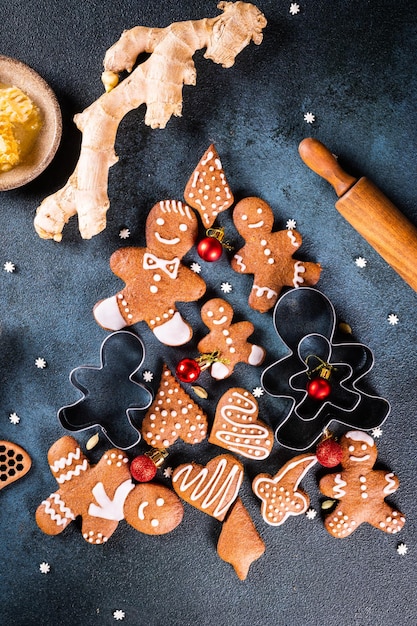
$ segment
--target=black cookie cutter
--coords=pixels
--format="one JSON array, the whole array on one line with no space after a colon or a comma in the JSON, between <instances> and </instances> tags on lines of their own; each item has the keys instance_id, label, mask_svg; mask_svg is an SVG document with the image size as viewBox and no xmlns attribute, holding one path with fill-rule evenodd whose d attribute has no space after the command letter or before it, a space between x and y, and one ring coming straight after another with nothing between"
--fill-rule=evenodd
<instances>
[{"instance_id":1,"label":"black cookie cutter","mask_svg":"<svg viewBox=\"0 0 417 626\"><path fill-rule=\"evenodd\" d=\"M101 344L100 355L100 367L92 366L81 366L72 370L69 377L72 385L82 393L82 397L73 404L61 407L58 412L58 418L64 428L72 432L82 431L98 426L112 445L123 450L131 448L141 441L141 434L135 423L152 402L153 397L151 392L137 380L137 373L144 360L145 351L143 342L137 335L128 331L118 331L107 336Z\"/></svg>"},{"instance_id":2,"label":"black cookie cutter","mask_svg":"<svg viewBox=\"0 0 417 626\"><path fill-rule=\"evenodd\" d=\"M384 422L390 411L389 401L362 389L362 380L374 366L374 355L367 346L356 342L334 343L336 327L336 312L330 300L319 291L309 287L302 287L287 292L279 298L274 308L273 321L278 335L288 349L288 354L265 369L261 376L261 385L270 396L291 400L291 406L284 408L275 434L278 442L285 447L300 451L311 447L321 436L324 430L334 421L347 426L362 430L372 430ZM325 400L318 400L310 397L306 389L310 376L309 358L313 355L316 362L329 364L331 368L331 393Z\"/></svg>"}]
</instances>

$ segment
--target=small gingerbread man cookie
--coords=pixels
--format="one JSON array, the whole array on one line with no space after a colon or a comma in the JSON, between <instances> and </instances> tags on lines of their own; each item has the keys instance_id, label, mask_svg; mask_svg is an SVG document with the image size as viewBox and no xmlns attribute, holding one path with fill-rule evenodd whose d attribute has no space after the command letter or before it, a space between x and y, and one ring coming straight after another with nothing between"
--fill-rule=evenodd
<instances>
[{"instance_id":1,"label":"small gingerbread man cookie","mask_svg":"<svg viewBox=\"0 0 417 626\"><path fill-rule=\"evenodd\" d=\"M400 531L405 522L405 517L398 511L385 502L385 498L396 491L399 485L399 480L393 473L382 470L374 470L373 467L377 459L377 451L374 440L367 433L360 431L349 431L341 438L340 443L343 453L341 462L342 471L324 476L319 483L320 491L326 496L339 500L338 506L325 518L325 526L329 533L335 537L340 538L347 537L365 522L389 534L394 534Z\"/></svg>"},{"instance_id":2,"label":"small gingerbread man cookie","mask_svg":"<svg viewBox=\"0 0 417 626\"><path fill-rule=\"evenodd\" d=\"M233 213L233 221L239 233L245 240L245 245L233 256L232 267L237 273L254 274L253 286L248 301L252 308L262 313L272 309L281 291L284 286L297 288L301 285L314 285L319 280L321 269L319 264L310 262L305 263L291 258L303 242L301 236L296 230L284 230L272 232L274 217L271 207L264 200L254 197L242 199L236 206Z\"/></svg>"},{"instance_id":3,"label":"small gingerbread man cookie","mask_svg":"<svg viewBox=\"0 0 417 626\"><path fill-rule=\"evenodd\" d=\"M198 344L197 349L201 354L212 353L218 351L220 355L220 359L212 364L210 372L214 379L223 379L231 375L237 363L242 362L256 366L261 364L265 357L265 350L260 346L250 343L246 340L255 330L253 324L248 321L244 321L232 324L234 312L230 304L220 298L214 298L205 303L201 310L201 318L210 331Z\"/></svg>"},{"instance_id":4,"label":"small gingerbread man cookie","mask_svg":"<svg viewBox=\"0 0 417 626\"><path fill-rule=\"evenodd\" d=\"M119 293L96 304L93 311L96 321L107 330L117 330L144 320L161 343L172 346L182 345L192 338L192 328L181 316L175 305L176 302L191 302L197 300L205 293L206 285L202 279L179 261L189 251L196 241L198 230L197 217L188 206L173 200L157 203L149 213L146 224L146 248L131 247L118 250L111 256L110 265L113 272L125 282L126 286Z\"/></svg>"}]
</instances>

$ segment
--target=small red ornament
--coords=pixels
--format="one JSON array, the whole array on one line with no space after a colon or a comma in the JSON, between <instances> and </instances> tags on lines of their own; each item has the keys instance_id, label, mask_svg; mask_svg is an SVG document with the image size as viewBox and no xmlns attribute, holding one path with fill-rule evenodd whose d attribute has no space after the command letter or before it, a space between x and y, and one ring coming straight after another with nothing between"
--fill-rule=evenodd
<instances>
[{"instance_id":1,"label":"small red ornament","mask_svg":"<svg viewBox=\"0 0 417 626\"><path fill-rule=\"evenodd\" d=\"M136 481L141 482L148 482L152 480L155 476L157 472L157 466L154 461L145 454L143 454L134 458L130 465L130 471L132 476Z\"/></svg>"},{"instance_id":2,"label":"small red ornament","mask_svg":"<svg viewBox=\"0 0 417 626\"><path fill-rule=\"evenodd\" d=\"M223 247L221 243L217 238L210 236L203 238L198 244L197 247L197 251L200 257L204 260L208 262L213 262L218 260L222 256Z\"/></svg>"},{"instance_id":3,"label":"small red ornament","mask_svg":"<svg viewBox=\"0 0 417 626\"><path fill-rule=\"evenodd\" d=\"M316 449L316 453L317 459L320 464L325 467L331 468L337 466L341 461L343 452L340 444L330 436L319 443Z\"/></svg>"},{"instance_id":4,"label":"small red ornament","mask_svg":"<svg viewBox=\"0 0 417 626\"><path fill-rule=\"evenodd\" d=\"M201 372L201 367L195 359L187 358L183 358L178 364L176 368L176 375L180 381L186 383L190 383L195 382L198 378Z\"/></svg>"},{"instance_id":5,"label":"small red ornament","mask_svg":"<svg viewBox=\"0 0 417 626\"><path fill-rule=\"evenodd\" d=\"M315 400L321 401L326 399L330 395L331 391L331 386L328 380L324 378L319 377L309 380L307 384L307 392L310 397Z\"/></svg>"}]
</instances>

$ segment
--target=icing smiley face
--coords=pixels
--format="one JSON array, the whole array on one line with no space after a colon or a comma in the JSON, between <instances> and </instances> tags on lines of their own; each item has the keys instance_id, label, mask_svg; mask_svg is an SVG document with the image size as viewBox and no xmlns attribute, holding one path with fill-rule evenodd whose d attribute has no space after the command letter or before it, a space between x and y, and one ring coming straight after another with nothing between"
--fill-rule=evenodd
<instances>
[{"instance_id":1,"label":"icing smiley face","mask_svg":"<svg viewBox=\"0 0 417 626\"><path fill-rule=\"evenodd\" d=\"M175 529L180 523L183 517L183 506L178 496L172 491L166 487L155 483L148 483L144 484L138 484L129 494L126 499L124 507L124 513L126 521L137 530L145 534L152 535L159 535L168 533Z\"/></svg>"},{"instance_id":2,"label":"icing smiley face","mask_svg":"<svg viewBox=\"0 0 417 626\"><path fill-rule=\"evenodd\" d=\"M204 305L201 310L201 316L203 321L208 328L213 328L213 329L230 324L233 318L233 308L224 300L220 298L214 298Z\"/></svg>"},{"instance_id":3,"label":"icing smiley face","mask_svg":"<svg viewBox=\"0 0 417 626\"><path fill-rule=\"evenodd\" d=\"M351 431L345 434L346 444L343 449L342 464L345 467L352 467L356 466L367 467L371 467L374 465L377 458L377 452L375 444L372 438L364 432L358 431Z\"/></svg>"},{"instance_id":4,"label":"icing smiley face","mask_svg":"<svg viewBox=\"0 0 417 626\"><path fill-rule=\"evenodd\" d=\"M180 202L172 201L162 201L153 207L149 214L146 225L146 235L148 246L155 255L160 255L164 258L172 258L176 256L180 258L185 255L193 245L197 237L198 231L198 224L196 216L188 206Z\"/></svg>"},{"instance_id":5,"label":"icing smiley face","mask_svg":"<svg viewBox=\"0 0 417 626\"><path fill-rule=\"evenodd\" d=\"M246 239L253 239L261 235L266 232L270 233L272 229L274 220L272 209L266 202L259 198L246 198L238 203L235 208L233 215L234 222L238 225L238 229L241 235ZM256 200L256 208L253 202Z\"/></svg>"}]
</instances>

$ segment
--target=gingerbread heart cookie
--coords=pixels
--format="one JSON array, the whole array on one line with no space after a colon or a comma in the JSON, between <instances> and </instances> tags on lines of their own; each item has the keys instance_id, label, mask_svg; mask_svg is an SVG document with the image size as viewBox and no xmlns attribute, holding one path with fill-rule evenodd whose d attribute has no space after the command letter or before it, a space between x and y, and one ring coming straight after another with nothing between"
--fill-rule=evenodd
<instances>
[{"instance_id":1,"label":"gingerbread heart cookie","mask_svg":"<svg viewBox=\"0 0 417 626\"><path fill-rule=\"evenodd\" d=\"M243 478L244 469L242 464L231 455L226 454L215 457L204 466L192 462L180 465L174 471L172 477L173 486L177 494L187 502L198 509L222 521L230 507L237 497Z\"/></svg>"},{"instance_id":2,"label":"gingerbread heart cookie","mask_svg":"<svg viewBox=\"0 0 417 626\"><path fill-rule=\"evenodd\" d=\"M167 448L180 438L186 443L195 444L201 442L207 435L207 416L179 384L166 365L164 365L159 388L154 400L142 423L142 434L147 443L155 448Z\"/></svg>"},{"instance_id":3,"label":"gingerbread heart cookie","mask_svg":"<svg viewBox=\"0 0 417 626\"><path fill-rule=\"evenodd\" d=\"M274 438L272 429L257 418L258 412L258 404L252 394L245 389L236 387L228 390L220 399L217 405L214 421L209 438L209 442L232 451L252 460L262 460L268 457L273 447Z\"/></svg>"}]
</instances>

